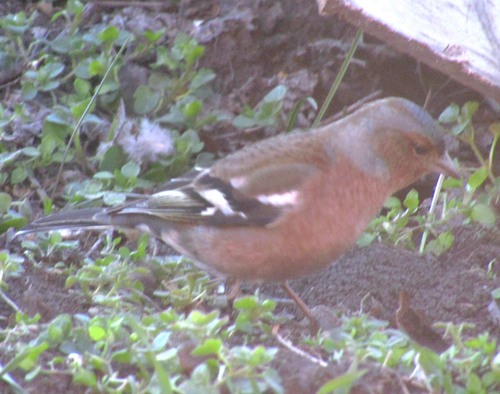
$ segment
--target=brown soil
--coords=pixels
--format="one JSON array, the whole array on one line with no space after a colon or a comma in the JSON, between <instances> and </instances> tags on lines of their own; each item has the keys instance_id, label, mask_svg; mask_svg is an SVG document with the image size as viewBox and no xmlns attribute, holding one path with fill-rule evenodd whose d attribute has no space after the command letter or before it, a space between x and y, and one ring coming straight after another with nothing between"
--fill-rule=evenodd
<instances>
[{"instance_id":1,"label":"brown soil","mask_svg":"<svg viewBox=\"0 0 500 394\"><path fill-rule=\"evenodd\" d=\"M321 104L352 40L354 30L339 20L318 17L314 1L305 0L258 1L252 0L212 1L213 6L197 9L197 5L211 2L181 1L178 9L167 12L151 12L143 8L105 9L112 14L122 14L127 28L134 30L144 29L142 23L152 29L168 24L170 37L180 30L193 34L206 49L203 65L217 71L216 93L211 101L212 107L238 113L244 103L255 104L273 87L280 83L285 83L290 91L284 110L290 110L298 99L311 95ZM412 295L411 308L422 311L429 325L434 322L473 323L472 335L486 331L493 337L500 339L499 317L491 313L491 291L500 287L498 260L500 253L500 229L486 229L472 226L454 228L456 240L453 248L438 258L377 243L365 248L355 248L321 273L293 282L292 286L310 307L319 306L323 324L326 329L336 324L336 312L355 313L361 310L396 325L395 318L399 295L403 290ZM475 95L405 56L400 55L370 37L366 37L335 99L331 114L380 89L382 96L397 95L405 97L422 104L431 87L434 93L429 104L430 110L435 116L451 101L473 100ZM46 322L61 313L85 312L89 307L79 296L64 288L65 279L56 271L27 265L24 277L9 281L9 297L28 314L40 312ZM282 348L275 364L281 375L287 393L302 393L311 392L333 377L346 370L348 365L322 368ZM241 135L226 125L219 126L216 130L206 130L203 136L207 148L217 153L229 151L247 142L268 134L267 129ZM374 370L364 376L354 392L403 393L397 376L392 372ZM68 379L56 382L37 382L37 391L49 393L67 392ZM21 2L11 1L0 7L0 13L23 9ZM305 111L298 120L300 126L309 126L314 111ZM264 294L284 296L276 286L269 284L263 287ZM467 150L456 148L454 154L466 161L472 156ZM0 301L0 316L11 316L11 309ZM294 324L294 336L307 331L307 325ZM101 11L95 9L88 23L99 22ZM192 18L206 19L200 27L193 28ZM285 306L284 311L295 311L293 307ZM133 79L123 83L134 85Z\"/></svg>"}]
</instances>

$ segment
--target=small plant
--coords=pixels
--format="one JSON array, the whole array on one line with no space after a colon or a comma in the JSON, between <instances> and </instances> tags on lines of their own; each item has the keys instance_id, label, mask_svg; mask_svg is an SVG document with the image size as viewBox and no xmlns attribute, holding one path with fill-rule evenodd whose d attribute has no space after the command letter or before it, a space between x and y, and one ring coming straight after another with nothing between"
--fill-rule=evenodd
<instances>
[{"instance_id":1,"label":"small plant","mask_svg":"<svg viewBox=\"0 0 500 394\"><path fill-rule=\"evenodd\" d=\"M469 177L466 184L466 191L463 202L463 212L470 220L478 222L484 225L493 225L496 221L496 215L491 206L492 203L500 201L500 177L496 177L493 171L493 166L495 151L500 135L500 123L492 123L488 129L492 135L492 141L489 153L487 158L483 157L476 143L476 133L472 121L473 116L479 108L478 102L468 102L460 108L457 104L453 104L443 111L439 118L441 122L452 124L451 132L461 141L468 145L474 154L480 165ZM486 184L486 180L490 181L489 185ZM480 192L483 188L485 192Z\"/></svg>"},{"instance_id":2,"label":"small plant","mask_svg":"<svg viewBox=\"0 0 500 394\"><path fill-rule=\"evenodd\" d=\"M398 199L393 197L389 198L385 205L386 213L374 219L357 244L362 246L367 245L377 238L393 244L401 244L411 248L415 248L414 242L417 235L423 233L424 237L420 246L420 252L428 252L438 256L452 247L454 242L453 232L446 228L446 224L452 217L461 216L465 219L463 223L476 222L482 225L491 226L495 224L497 220L492 204L500 202L500 177L495 177L493 170L493 164L495 148L500 137L500 126L495 123L489 126L489 131L494 135L488 158L483 157L476 144L474 128L472 124L472 117L478 108L478 104L474 102L468 102L461 109L455 104L451 105L440 115L440 121L454 124L451 128L452 133L463 142L470 146L481 166L473 171L464 186L461 180L447 179L443 182L443 191L436 196L441 207L438 215L430 211L426 213L419 209L420 203L418 193L414 190L410 191L402 203ZM450 197L450 189L465 187L465 191L461 198L456 196ZM430 242L426 242L426 236L429 232L433 237Z\"/></svg>"},{"instance_id":3,"label":"small plant","mask_svg":"<svg viewBox=\"0 0 500 394\"><path fill-rule=\"evenodd\" d=\"M30 209L29 204L25 201L12 201L12 197L7 193L0 192L0 234L4 233L10 228L20 229L27 224L26 217L19 212L29 213Z\"/></svg>"},{"instance_id":4,"label":"small plant","mask_svg":"<svg viewBox=\"0 0 500 394\"><path fill-rule=\"evenodd\" d=\"M97 25L90 27L80 26L84 7L82 2L74 0L66 2L66 7L54 15L53 21L65 19L70 26L49 40L33 35L35 13L28 16L24 13L0 17L0 58L13 64L20 61L27 65L20 78L22 97L26 104L36 100L51 104L44 118L42 130L32 146L20 148L0 144L0 168L4 170L0 176L0 185L38 184L36 179L39 169L71 162L76 159L86 172L94 175L92 180L77 180L66 186L68 199L73 202L103 198L106 205L123 203L126 195L136 188L150 188L185 170L204 147L197 133L203 126L219 119L218 115L205 113L202 102L211 92L209 86L215 75L210 69L198 69L198 61L204 53L204 48L188 35L179 34L170 47L159 44L164 31L148 31L137 37L114 26ZM106 143L93 155L84 144L79 130L75 132L75 126L90 104L90 111L82 120L82 134L103 133L107 126L104 113L116 109L120 90L118 71L128 58L119 58L114 69L109 69L117 48L128 40L135 43L135 50L126 55L131 57L153 53L158 55L147 85L138 87L135 93L135 110L138 115L154 115L157 122L169 126L168 135L157 135L155 139L172 138L172 149L167 157L155 157L147 163L136 162L113 140L120 129L110 132ZM13 113L0 109L0 136L8 132L14 119L22 117L31 118L29 112L20 107ZM13 218L21 212L11 209L0 211L0 233L11 227L21 228L24 223ZM51 205L49 193L41 187L38 191L47 206ZM123 122L131 122L131 136L136 132L135 121L124 117ZM98 88L97 83L109 72L109 75ZM32 44L25 46L29 36ZM17 208L15 203L10 206Z\"/></svg>"},{"instance_id":5,"label":"small plant","mask_svg":"<svg viewBox=\"0 0 500 394\"><path fill-rule=\"evenodd\" d=\"M233 308L238 311L238 315L235 321L235 329L238 331L249 334L253 333L256 328L261 331L270 333L270 326L264 323L267 319L273 321L274 317L272 313L276 306L276 302L271 300L260 300L257 294L254 296L249 296L237 299L233 304Z\"/></svg>"},{"instance_id":6,"label":"small plant","mask_svg":"<svg viewBox=\"0 0 500 394\"><path fill-rule=\"evenodd\" d=\"M22 265L25 259L21 256L12 254L5 250L0 250L0 289L7 288L6 280L11 277L19 277L23 273L24 269Z\"/></svg>"},{"instance_id":7,"label":"small plant","mask_svg":"<svg viewBox=\"0 0 500 394\"><path fill-rule=\"evenodd\" d=\"M273 89L260 101L254 109L246 106L243 113L237 116L233 121L233 125L240 128L263 127L275 125L277 120L281 120L281 123L284 123L284 119L279 119L285 96L287 91L286 87L282 85L279 85Z\"/></svg>"},{"instance_id":8,"label":"small plant","mask_svg":"<svg viewBox=\"0 0 500 394\"><path fill-rule=\"evenodd\" d=\"M237 127L292 128L305 101L317 108L311 97L300 101L287 117L282 113L287 88L280 85L270 91L257 105L247 106L236 118L208 109L207 102L215 72L198 67L206 48L184 33L166 43L166 29L135 34L112 24L83 25L85 2L68 0L52 17L49 36L38 34L36 12L0 16L0 67L17 71L17 78L10 91L23 102L0 104L0 234L22 227L32 215L30 201L41 200L46 213L61 205L116 205L137 197L136 189L150 191L170 177L207 158L199 132L205 126L222 119L231 121ZM85 235L56 231L21 240L22 254L0 249L0 298L12 308L11 316L2 317L0 381L18 393L39 380L70 376L74 390L108 393L185 392L285 392L273 362L280 350L269 344L281 323L274 314L276 303L257 294L237 299L231 311L212 309L216 285L208 275L194 268L182 257L157 255L145 235L135 242L127 241L121 232ZM349 366L345 371L323 385L317 393L348 392L368 371L382 368L394 371L431 392L491 392L500 391L500 363L495 341L487 335L468 336L463 326L447 325L446 330L454 344L442 355L416 345L406 334L388 327L388 323L363 315L343 316L341 326L316 337L299 340L293 331L290 337L315 354L324 365ZM389 199L384 216L376 219L361 240L366 244L377 238L412 247L420 234L428 230L432 238L423 249L437 255L450 248L454 239L445 222L453 215L462 215L465 222L492 223L488 203L498 196L498 178L492 165L500 131L497 123L490 127L494 137L489 156L479 159L481 167L470 172L465 195L453 193L463 184L457 180L447 180L439 201L442 209L430 215L422 211L417 191L411 191L403 201ZM32 317L8 298L9 281L35 269L62 276L67 294L78 294L77 313L48 317L43 308ZM126 63L152 58L148 80L136 88L131 100L122 105L119 72ZM467 143L476 144L471 121L474 107L453 108L446 120L458 126L452 130ZM159 146L163 144L152 154L135 155L140 144ZM63 186L55 187L52 178L63 162ZM494 277L494 260L490 262L488 276ZM26 135L32 146L23 146ZM144 123L155 130L145 132ZM81 129L74 126L82 119Z\"/></svg>"}]
</instances>

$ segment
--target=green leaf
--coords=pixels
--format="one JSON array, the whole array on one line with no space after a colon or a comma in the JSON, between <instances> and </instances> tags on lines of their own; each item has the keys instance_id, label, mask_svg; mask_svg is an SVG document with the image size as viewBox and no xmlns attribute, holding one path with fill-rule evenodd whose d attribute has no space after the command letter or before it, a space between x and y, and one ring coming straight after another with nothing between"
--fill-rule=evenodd
<instances>
[{"instance_id":1,"label":"green leaf","mask_svg":"<svg viewBox=\"0 0 500 394\"><path fill-rule=\"evenodd\" d=\"M245 115L237 115L233 120L232 125L238 128L239 128L243 129L252 127L256 125L256 121L252 118Z\"/></svg>"},{"instance_id":2,"label":"green leaf","mask_svg":"<svg viewBox=\"0 0 500 394\"><path fill-rule=\"evenodd\" d=\"M369 245L376 239L377 235L372 233L364 232L358 239L356 243L359 247L365 247Z\"/></svg>"},{"instance_id":3,"label":"green leaf","mask_svg":"<svg viewBox=\"0 0 500 394\"><path fill-rule=\"evenodd\" d=\"M412 189L407 195L403 203L404 206L411 211L414 211L418 209L419 205L419 198L418 191L414 189Z\"/></svg>"},{"instance_id":4,"label":"green leaf","mask_svg":"<svg viewBox=\"0 0 500 394\"><path fill-rule=\"evenodd\" d=\"M162 331L155 337L152 343L153 352L154 351L156 351L164 349L170 339L170 335L171 333L167 331Z\"/></svg>"},{"instance_id":5,"label":"green leaf","mask_svg":"<svg viewBox=\"0 0 500 394\"><path fill-rule=\"evenodd\" d=\"M212 374L207 363L201 363L193 371L189 380L186 380L180 384L179 388L181 393L198 394L220 394L221 390L214 385L212 379ZM230 391L235 393L240 391L236 391L233 384Z\"/></svg>"},{"instance_id":6,"label":"green leaf","mask_svg":"<svg viewBox=\"0 0 500 394\"><path fill-rule=\"evenodd\" d=\"M154 87L155 91L163 91L172 90L174 86L174 80L166 73L157 71L152 73L148 79L148 87Z\"/></svg>"},{"instance_id":7,"label":"green leaf","mask_svg":"<svg viewBox=\"0 0 500 394\"><path fill-rule=\"evenodd\" d=\"M44 127L46 123L50 123L54 125L66 126L70 126L70 128L73 124L73 120L71 116L70 112L67 108L63 108L65 109L57 110L49 114L45 120L44 125Z\"/></svg>"},{"instance_id":8,"label":"green leaf","mask_svg":"<svg viewBox=\"0 0 500 394\"><path fill-rule=\"evenodd\" d=\"M219 354L221 350L223 345L221 339L210 338L205 340L202 344L196 347L192 352L193 355L202 357L205 356L213 355L217 355Z\"/></svg>"},{"instance_id":9,"label":"green leaf","mask_svg":"<svg viewBox=\"0 0 500 394\"><path fill-rule=\"evenodd\" d=\"M460 122L452 127L451 130L452 134L455 136L459 135L466 127L468 123L466 122Z\"/></svg>"},{"instance_id":10,"label":"green leaf","mask_svg":"<svg viewBox=\"0 0 500 394\"><path fill-rule=\"evenodd\" d=\"M284 392L279 374L275 370L270 368L266 368L262 374L262 376L264 380L270 389L277 394L283 394Z\"/></svg>"},{"instance_id":11,"label":"green leaf","mask_svg":"<svg viewBox=\"0 0 500 394\"><path fill-rule=\"evenodd\" d=\"M195 91L199 89L201 87L205 85L214 79L216 75L212 70L204 69L202 69L197 72L193 78L190 83L190 90Z\"/></svg>"},{"instance_id":12,"label":"green leaf","mask_svg":"<svg viewBox=\"0 0 500 394\"><path fill-rule=\"evenodd\" d=\"M106 193L105 193L103 197L103 201L106 205L110 206L114 206L123 204L126 200L126 196L124 193L108 192Z\"/></svg>"},{"instance_id":13,"label":"green leaf","mask_svg":"<svg viewBox=\"0 0 500 394\"><path fill-rule=\"evenodd\" d=\"M112 353L111 358L114 362L125 364L128 364L132 362L132 353L130 350L126 349L122 349Z\"/></svg>"},{"instance_id":14,"label":"green leaf","mask_svg":"<svg viewBox=\"0 0 500 394\"><path fill-rule=\"evenodd\" d=\"M177 356L177 350L176 348L173 348L166 350L157 354L156 356L156 360L159 361L163 362L167 361L172 360Z\"/></svg>"},{"instance_id":15,"label":"green leaf","mask_svg":"<svg viewBox=\"0 0 500 394\"><path fill-rule=\"evenodd\" d=\"M442 233L438 236L438 238L440 243L444 248L445 250L450 249L454 242L454 236L452 232L451 231L447 231Z\"/></svg>"},{"instance_id":16,"label":"green leaf","mask_svg":"<svg viewBox=\"0 0 500 394\"><path fill-rule=\"evenodd\" d=\"M492 207L484 203L478 203L472 208L470 217L474 220L484 225L494 225L496 222L496 214Z\"/></svg>"},{"instance_id":17,"label":"green leaf","mask_svg":"<svg viewBox=\"0 0 500 394\"><path fill-rule=\"evenodd\" d=\"M256 296L249 296L245 297L242 297L235 300L233 304L233 308L240 310L250 310L254 309L258 307L258 303L255 297Z\"/></svg>"},{"instance_id":18,"label":"green leaf","mask_svg":"<svg viewBox=\"0 0 500 394\"><path fill-rule=\"evenodd\" d=\"M88 329L89 337L94 341L98 341L104 339L106 336L106 330L103 328L99 326L95 325L91 325Z\"/></svg>"},{"instance_id":19,"label":"green leaf","mask_svg":"<svg viewBox=\"0 0 500 394\"><path fill-rule=\"evenodd\" d=\"M201 101L197 100L190 102L183 107L183 114L188 118L195 118L201 113L202 109L202 105Z\"/></svg>"},{"instance_id":20,"label":"green leaf","mask_svg":"<svg viewBox=\"0 0 500 394\"><path fill-rule=\"evenodd\" d=\"M19 217L15 217L9 218L0 222L0 234L6 232L9 228L13 228L17 230L22 228L27 225L28 221L27 219L21 216Z\"/></svg>"},{"instance_id":21,"label":"green leaf","mask_svg":"<svg viewBox=\"0 0 500 394\"><path fill-rule=\"evenodd\" d=\"M481 380L477 375L473 373L469 373L468 376L466 387L468 393L479 393L484 392Z\"/></svg>"},{"instance_id":22,"label":"green leaf","mask_svg":"<svg viewBox=\"0 0 500 394\"><path fill-rule=\"evenodd\" d=\"M99 92L100 100L105 103L108 104L112 102L118 96L120 87L118 83L115 81L111 80L107 80L102 86Z\"/></svg>"},{"instance_id":23,"label":"green leaf","mask_svg":"<svg viewBox=\"0 0 500 394\"><path fill-rule=\"evenodd\" d=\"M93 369L98 370L102 372L105 372L107 367L107 361L103 358L96 355L92 355L89 359L89 362Z\"/></svg>"},{"instance_id":24,"label":"green leaf","mask_svg":"<svg viewBox=\"0 0 500 394\"><path fill-rule=\"evenodd\" d=\"M80 78L84 80L90 79L92 76L90 72L90 63L94 60L91 58L86 58L77 63L77 64L74 70L76 77Z\"/></svg>"},{"instance_id":25,"label":"green leaf","mask_svg":"<svg viewBox=\"0 0 500 394\"><path fill-rule=\"evenodd\" d=\"M184 132L176 141L176 148L179 154L188 152L195 153L200 152L203 148L203 143L200 139L196 131L189 129Z\"/></svg>"},{"instance_id":26,"label":"green leaf","mask_svg":"<svg viewBox=\"0 0 500 394\"><path fill-rule=\"evenodd\" d=\"M470 121L477 110L478 110L479 106L479 102L475 101L469 101L463 105L461 112L467 121Z\"/></svg>"},{"instance_id":27,"label":"green leaf","mask_svg":"<svg viewBox=\"0 0 500 394\"><path fill-rule=\"evenodd\" d=\"M272 300L268 299L267 299L262 302L261 306L263 310L269 312L273 312L276 307L276 302Z\"/></svg>"},{"instance_id":28,"label":"green leaf","mask_svg":"<svg viewBox=\"0 0 500 394\"><path fill-rule=\"evenodd\" d=\"M156 51L157 55L157 60L155 64L154 65L156 69L160 66L166 66L169 70L173 71L180 67L180 65L178 61L167 48L163 47L158 47Z\"/></svg>"},{"instance_id":29,"label":"green leaf","mask_svg":"<svg viewBox=\"0 0 500 394\"><path fill-rule=\"evenodd\" d=\"M140 171L140 166L134 162L130 161L124 165L121 169L121 172L125 177L130 178L135 178L139 175Z\"/></svg>"},{"instance_id":30,"label":"green leaf","mask_svg":"<svg viewBox=\"0 0 500 394\"><path fill-rule=\"evenodd\" d=\"M110 26L98 34L99 38L104 41L113 42L118 38L119 34L119 30L114 26Z\"/></svg>"},{"instance_id":31,"label":"green leaf","mask_svg":"<svg viewBox=\"0 0 500 394\"><path fill-rule=\"evenodd\" d=\"M419 360L421 366L426 373L431 374L435 373L440 370L444 362L440 358L438 354L431 350L423 347L420 351L420 356Z\"/></svg>"},{"instance_id":32,"label":"green leaf","mask_svg":"<svg viewBox=\"0 0 500 394\"><path fill-rule=\"evenodd\" d=\"M24 357L19 363L19 367L25 370L30 370L34 368L37 364L40 356L43 352L49 348L49 344L46 342L44 342L39 345L31 348L28 348L26 353L23 352Z\"/></svg>"},{"instance_id":33,"label":"green leaf","mask_svg":"<svg viewBox=\"0 0 500 394\"><path fill-rule=\"evenodd\" d=\"M73 382L78 385L82 385L93 388L97 388L97 379L94 373L91 371L84 369L80 369L74 373L73 378Z\"/></svg>"},{"instance_id":34,"label":"green leaf","mask_svg":"<svg viewBox=\"0 0 500 394\"><path fill-rule=\"evenodd\" d=\"M123 150L121 146L115 145L107 149L103 156L102 154L101 160L99 164L99 170L105 172L109 172L113 173L115 170L119 170L126 163L127 157ZM112 173L110 177L113 177ZM105 179L110 179L109 177Z\"/></svg>"},{"instance_id":35,"label":"green leaf","mask_svg":"<svg viewBox=\"0 0 500 394\"><path fill-rule=\"evenodd\" d=\"M279 85L274 88L268 93L266 95L262 100L262 102L274 102L281 101L285 98L287 91L287 87L283 85Z\"/></svg>"},{"instance_id":36,"label":"green leaf","mask_svg":"<svg viewBox=\"0 0 500 394\"><path fill-rule=\"evenodd\" d=\"M460 179L446 177L444 181L443 182L443 189L460 188L464 187L463 186L462 182L464 182Z\"/></svg>"},{"instance_id":37,"label":"green leaf","mask_svg":"<svg viewBox=\"0 0 500 394\"><path fill-rule=\"evenodd\" d=\"M488 173L486 167L482 167L476 171L469 177L468 182L468 186L472 192L473 191L474 191L484 183L488 176Z\"/></svg>"},{"instance_id":38,"label":"green leaf","mask_svg":"<svg viewBox=\"0 0 500 394\"><path fill-rule=\"evenodd\" d=\"M203 56L205 52L205 48L204 47L200 45L196 45L188 51L185 51L185 59L188 66L189 67L193 66L197 60Z\"/></svg>"},{"instance_id":39,"label":"green leaf","mask_svg":"<svg viewBox=\"0 0 500 394\"><path fill-rule=\"evenodd\" d=\"M21 150L21 151L24 155L35 158L40 156L40 152L37 147L26 147L22 149Z\"/></svg>"},{"instance_id":40,"label":"green leaf","mask_svg":"<svg viewBox=\"0 0 500 394\"><path fill-rule=\"evenodd\" d=\"M401 203L399 199L397 197L391 196L385 201L383 207L392 210L401 210Z\"/></svg>"},{"instance_id":41,"label":"green leaf","mask_svg":"<svg viewBox=\"0 0 500 394\"><path fill-rule=\"evenodd\" d=\"M251 353L251 355L248 361L252 366L256 367L267 363L271 361L276 353L277 353L277 349L272 348L268 349L263 346L257 346Z\"/></svg>"},{"instance_id":42,"label":"green leaf","mask_svg":"<svg viewBox=\"0 0 500 394\"><path fill-rule=\"evenodd\" d=\"M156 31L146 30L143 34L144 37L151 43L156 43L165 33L166 29L164 28Z\"/></svg>"},{"instance_id":43,"label":"green leaf","mask_svg":"<svg viewBox=\"0 0 500 394\"><path fill-rule=\"evenodd\" d=\"M60 86L60 85L59 81L48 81L39 87L40 91L48 92L52 90L54 90Z\"/></svg>"},{"instance_id":44,"label":"green leaf","mask_svg":"<svg viewBox=\"0 0 500 394\"><path fill-rule=\"evenodd\" d=\"M491 291L491 296L496 300L500 299L500 287L497 288ZM500 359L499 360L500 362Z\"/></svg>"},{"instance_id":45,"label":"green leaf","mask_svg":"<svg viewBox=\"0 0 500 394\"><path fill-rule=\"evenodd\" d=\"M27 81L27 80L22 82L21 95L21 97L25 100L33 100L36 96L38 92L38 89L37 89L32 81Z\"/></svg>"},{"instance_id":46,"label":"green leaf","mask_svg":"<svg viewBox=\"0 0 500 394\"><path fill-rule=\"evenodd\" d=\"M0 169L4 168L3 167L13 163L20 155L22 151L15 151L13 152L8 152L0 153Z\"/></svg>"},{"instance_id":47,"label":"green leaf","mask_svg":"<svg viewBox=\"0 0 500 394\"><path fill-rule=\"evenodd\" d=\"M197 41L188 35L184 33L179 33L175 39L171 52L176 58L180 60L183 59L185 62L188 68L192 67L195 63L205 52L205 48L197 43Z\"/></svg>"},{"instance_id":48,"label":"green leaf","mask_svg":"<svg viewBox=\"0 0 500 394\"><path fill-rule=\"evenodd\" d=\"M316 394L320 394L339 393L337 394L343 393L348 394L353 384L365 374L368 370L358 370L360 371L347 372L329 381L320 387Z\"/></svg>"},{"instance_id":49,"label":"green leaf","mask_svg":"<svg viewBox=\"0 0 500 394\"><path fill-rule=\"evenodd\" d=\"M460 113L460 108L457 104L453 103L444 110L439 116L438 120L442 123L449 123L454 122L457 120Z\"/></svg>"},{"instance_id":50,"label":"green leaf","mask_svg":"<svg viewBox=\"0 0 500 394\"><path fill-rule=\"evenodd\" d=\"M216 319L218 315L217 311L210 312L212 313L205 314L197 310L193 310L189 315L187 319L189 321L199 326L204 326L210 323Z\"/></svg>"},{"instance_id":51,"label":"green leaf","mask_svg":"<svg viewBox=\"0 0 500 394\"><path fill-rule=\"evenodd\" d=\"M73 81L73 86L78 96L82 97L83 96L84 97L90 94L91 85L87 80L79 78L75 78L74 83Z\"/></svg>"},{"instance_id":52,"label":"green leaf","mask_svg":"<svg viewBox=\"0 0 500 394\"><path fill-rule=\"evenodd\" d=\"M68 36L67 32L65 31L61 33L52 40L49 44L51 49L56 52L62 54L67 54L71 52L73 48L73 38Z\"/></svg>"},{"instance_id":53,"label":"green leaf","mask_svg":"<svg viewBox=\"0 0 500 394\"><path fill-rule=\"evenodd\" d=\"M447 231L440 234L437 238L433 240L426 246L425 251L433 254L439 256L444 252L452 247L454 242L454 236L451 231Z\"/></svg>"},{"instance_id":54,"label":"green leaf","mask_svg":"<svg viewBox=\"0 0 500 394\"><path fill-rule=\"evenodd\" d=\"M45 74L48 78L52 79L58 76L64 71L65 65L62 63L54 62L56 63L49 63L43 67L38 71L42 74Z\"/></svg>"},{"instance_id":55,"label":"green leaf","mask_svg":"<svg viewBox=\"0 0 500 394\"><path fill-rule=\"evenodd\" d=\"M50 325L48 329L48 336L49 340L53 343L59 343L63 338L63 333L61 328L57 326L53 325Z\"/></svg>"},{"instance_id":56,"label":"green leaf","mask_svg":"<svg viewBox=\"0 0 500 394\"><path fill-rule=\"evenodd\" d=\"M134 109L137 114L146 114L152 112L158 105L160 101L161 97L160 92L153 90L148 86L142 85L137 88L134 94Z\"/></svg>"},{"instance_id":57,"label":"green leaf","mask_svg":"<svg viewBox=\"0 0 500 394\"><path fill-rule=\"evenodd\" d=\"M30 26L31 20L27 20L24 12L20 12L16 14L10 14L5 16L0 19L0 27L8 31L13 34L21 36Z\"/></svg>"},{"instance_id":58,"label":"green leaf","mask_svg":"<svg viewBox=\"0 0 500 394\"><path fill-rule=\"evenodd\" d=\"M127 185L128 178L124 176L120 170L115 170L114 173L115 184L126 189Z\"/></svg>"},{"instance_id":59,"label":"green leaf","mask_svg":"<svg viewBox=\"0 0 500 394\"><path fill-rule=\"evenodd\" d=\"M26 179L28 175L27 171L25 167L24 167L19 166L15 167L11 174L11 178L10 180L12 185L18 184L22 182Z\"/></svg>"},{"instance_id":60,"label":"green leaf","mask_svg":"<svg viewBox=\"0 0 500 394\"><path fill-rule=\"evenodd\" d=\"M77 103L72 104L71 107L71 112L73 115L75 119L79 119L84 113L91 100L91 98L89 97ZM93 106L95 105L94 103ZM91 109L92 111L92 106Z\"/></svg>"},{"instance_id":61,"label":"green leaf","mask_svg":"<svg viewBox=\"0 0 500 394\"><path fill-rule=\"evenodd\" d=\"M160 361L155 358L153 360L153 364L155 369L156 379L158 380L159 384L159 392L166 394L169 394L173 392L172 387L168 373L165 369L163 365Z\"/></svg>"},{"instance_id":62,"label":"green leaf","mask_svg":"<svg viewBox=\"0 0 500 394\"><path fill-rule=\"evenodd\" d=\"M103 75L106 69L106 66L100 61L96 59L95 59L90 62L89 67L88 69L91 76L102 75Z\"/></svg>"},{"instance_id":63,"label":"green leaf","mask_svg":"<svg viewBox=\"0 0 500 394\"><path fill-rule=\"evenodd\" d=\"M71 276L68 276L65 282L65 288L68 289L73 288L71 287L75 286L78 281L77 277L73 275L69 275Z\"/></svg>"},{"instance_id":64,"label":"green leaf","mask_svg":"<svg viewBox=\"0 0 500 394\"><path fill-rule=\"evenodd\" d=\"M258 121L257 123L263 126L270 126L275 122L275 118L281 109L282 107L282 103L277 101L272 101L268 102L264 102L260 105L256 115Z\"/></svg>"},{"instance_id":65,"label":"green leaf","mask_svg":"<svg viewBox=\"0 0 500 394\"><path fill-rule=\"evenodd\" d=\"M6 193L0 192L0 213L4 213L8 211L12 202L12 199L10 195Z\"/></svg>"}]
</instances>

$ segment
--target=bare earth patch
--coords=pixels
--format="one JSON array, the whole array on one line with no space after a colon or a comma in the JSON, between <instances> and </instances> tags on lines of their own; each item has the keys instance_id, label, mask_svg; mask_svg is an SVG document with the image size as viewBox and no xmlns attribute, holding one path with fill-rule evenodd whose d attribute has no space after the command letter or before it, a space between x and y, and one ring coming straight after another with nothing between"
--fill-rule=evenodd
<instances>
[{"instance_id":1,"label":"bare earth patch","mask_svg":"<svg viewBox=\"0 0 500 394\"><path fill-rule=\"evenodd\" d=\"M437 322L471 323L474 327L465 333L475 335L485 332L500 341L500 310L492 296L492 291L500 287L500 228L487 229L470 225L454 227L455 243L451 249L439 257L421 256L416 252L376 243L364 248L355 248L322 272L290 284L310 307L317 307L326 332L337 327L339 314L355 314L361 311L388 322L391 327L397 328L396 313L401 292L405 291L412 296L411 305L428 327ZM193 2L183 1L180 14L150 13L142 8L117 9L109 13L120 14L128 24L140 18L168 21L173 29L184 30L194 35L207 48L203 66L212 68L218 75L218 91L211 101L212 106L236 112L246 103L253 105L278 83L287 84L290 94L287 112L299 98L314 96L318 102L322 101L350 44L353 30L338 20L318 17L314 1L302 0L267 2L240 0L236 1L220 1L219 12L196 29L190 18L197 13ZM428 89L421 82L423 78L433 86L443 86L446 78L387 48L381 43L368 37L360 47L348 76L341 85L332 114L380 88L383 95L402 95L422 104ZM62 313L87 313L90 307L77 291L65 289L65 277L51 267L26 265L23 277L8 280L8 296L27 314L41 313L44 322ZM313 392L330 379L347 370L349 364L324 367L282 347L275 339L264 345L281 347L274 361L287 394ZM370 370L353 389L352 393L402 393L410 387L412 393L427 392L422 387L404 386L396 372L377 368ZM205 130L202 136L206 147L215 153L226 152L268 134L265 129L241 135L226 125L213 130ZM27 384L29 392L52 393L86 391L72 385L68 376L54 375L51 380L46 377ZM452 81L434 95L430 109L435 115L450 101L470 100L476 97L473 93L458 89ZM279 334L297 339L309 333L307 324L299 321L302 317L289 303L279 304L283 314L292 318L290 325L279 327ZM283 298L281 290L271 283L262 287L263 295ZM12 309L0 300L0 316L12 318ZM304 114L297 120L300 126L309 125L313 112ZM470 153L456 150L455 154L463 160L470 160ZM14 10L23 5L13 0L10 5ZM0 382L0 393L7 392L8 387ZM22 253L17 245L12 247L13 252ZM4 239L0 238L0 248L5 248ZM483 119L489 119L492 114L485 113Z\"/></svg>"}]
</instances>

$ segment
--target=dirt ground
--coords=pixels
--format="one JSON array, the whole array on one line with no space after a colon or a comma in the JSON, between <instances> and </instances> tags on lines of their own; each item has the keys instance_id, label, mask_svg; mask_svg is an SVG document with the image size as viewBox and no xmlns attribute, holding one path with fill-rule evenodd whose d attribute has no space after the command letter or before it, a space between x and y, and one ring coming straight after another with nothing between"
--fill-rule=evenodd
<instances>
[{"instance_id":1,"label":"dirt ground","mask_svg":"<svg viewBox=\"0 0 500 394\"><path fill-rule=\"evenodd\" d=\"M96 8L89 16L88 24L100 20L102 11L119 16L125 26L132 30L140 30L145 25L153 29L168 25L170 37L178 31L187 31L207 48L202 65L217 71L216 92L209 105L237 113L245 102L254 105L272 88L279 83L287 85L290 93L284 108L287 112L299 98L313 96L319 104L324 99L354 36L354 29L335 18L319 18L314 0L257 1L253 0L217 0L202 2L180 0L178 8L167 12L151 12L144 8ZM471 226L456 226L453 231L456 238L453 248L438 258L377 243L364 248L355 248L321 273L293 282L292 287L310 307L318 307L325 327L335 323L335 311L353 313L362 310L394 324L399 295L403 290L412 295L411 307L422 311L429 323L438 322L472 323L476 327L469 332L475 334L486 331L500 341L500 320L490 292L500 286L500 228L488 229ZM460 103L478 98L476 94L459 86L408 57L399 54L372 38L366 36L335 99L330 115L377 91L382 96L399 95L423 104L429 89L434 91L427 108L436 116L452 101ZM11 282L9 295L27 314L40 312L47 321L63 312L76 313L88 307L76 295L64 289L64 279L55 273L28 266L25 275ZM288 393L310 393L337 373L333 368L322 368L281 350L276 364ZM218 153L225 153L267 134L265 129L243 134L235 132L229 125L219 125L217 130L206 130L202 136L208 150ZM393 393L402 392L395 377L380 371L367 374L356 388L356 393L374 392ZM463 162L471 161L471 152L457 145L451 153ZM0 13L22 9L25 3L13 1L0 5ZM285 297L276 286L268 284L262 288L263 294ZM299 126L308 126L314 116L312 110L298 118ZM11 310L0 302L0 315L9 314ZM491 116L485 109L481 116L487 126ZM301 316L291 307L285 307L284 312ZM193 20L199 18L205 22L195 28ZM429 193L425 183L420 188L423 196ZM138 82L131 79L123 82L132 86ZM60 392L57 387L50 389L47 385L47 392ZM485 127L478 125L478 133L484 132ZM328 313L323 313L324 309L331 311L331 323ZM298 323L298 330L308 328ZM129 67L143 67L140 63Z\"/></svg>"}]
</instances>

